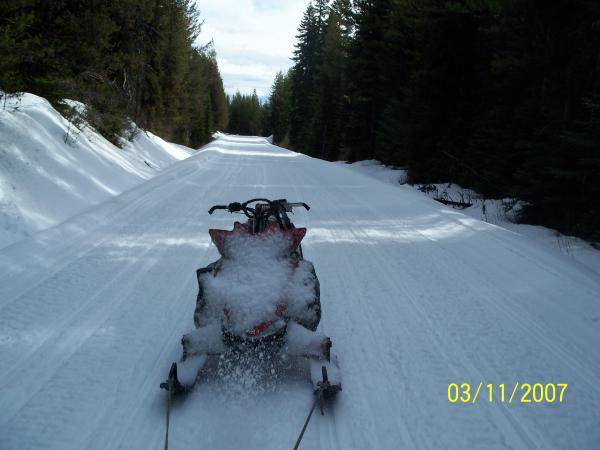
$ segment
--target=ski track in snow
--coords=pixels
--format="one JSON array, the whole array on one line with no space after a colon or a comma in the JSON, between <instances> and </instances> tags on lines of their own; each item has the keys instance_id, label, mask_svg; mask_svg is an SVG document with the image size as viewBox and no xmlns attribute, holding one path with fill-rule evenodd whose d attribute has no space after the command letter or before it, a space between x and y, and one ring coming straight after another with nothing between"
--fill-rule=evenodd
<instances>
[{"instance_id":1,"label":"ski track in snow","mask_svg":"<svg viewBox=\"0 0 600 450\"><path fill-rule=\"evenodd\" d=\"M0 251L0 374L4 380L0 396L0 449L141 449L163 447L166 393L157 388L180 353L179 336L192 329L196 290L195 270L217 258L206 229L231 227L237 217L224 213L208 216L209 206L258 197L281 198L310 203L312 210L295 214L295 224L309 228L303 245L305 256L314 263L321 283L323 317L320 327L331 336L343 370L343 389L336 403L313 417L300 448L309 449L484 448L596 448L600 438L600 280L597 274L532 244L519 234L469 218L405 188L392 186L334 164L310 158L270 145L264 138L222 136L195 155L173 165L149 181L46 231ZM171 415L170 448L243 449L292 448L312 401L310 385L301 372L290 371L261 381L250 374L219 379L217 370L184 401L175 405ZM479 403L474 405L450 404L447 399L448 382L509 384L516 382L569 382L562 405Z\"/></svg>"}]
</instances>

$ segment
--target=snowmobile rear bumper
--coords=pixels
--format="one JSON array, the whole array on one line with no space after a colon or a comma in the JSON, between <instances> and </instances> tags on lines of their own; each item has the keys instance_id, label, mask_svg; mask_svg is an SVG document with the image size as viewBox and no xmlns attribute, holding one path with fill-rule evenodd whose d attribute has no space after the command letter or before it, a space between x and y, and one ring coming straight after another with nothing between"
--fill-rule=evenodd
<instances>
[{"instance_id":1,"label":"snowmobile rear bumper","mask_svg":"<svg viewBox=\"0 0 600 450\"><path fill-rule=\"evenodd\" d=\"M281 321L282 326L271 334L255 337L240 336L223 329L222 332L223 341L226 346L232 348L248 349L267 348L278 349L282 346L287 330L287 326L285 322Z\"/></svg>"}]
</instances>

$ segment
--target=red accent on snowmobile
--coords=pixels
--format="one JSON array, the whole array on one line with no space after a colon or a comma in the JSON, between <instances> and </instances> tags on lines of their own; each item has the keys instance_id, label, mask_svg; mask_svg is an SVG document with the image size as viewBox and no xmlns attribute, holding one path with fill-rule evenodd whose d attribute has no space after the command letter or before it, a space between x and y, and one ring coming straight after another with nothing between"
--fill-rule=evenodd
<instances>
[{"instance_id":1,"label":"red accent on snowmobile","mask_svg":"<svg viewBox=\"0 0 600 450\"><path fill-rule=\"evenodd\" d=\"M262 323L253 329L248 331L246 334L249 336L253 337L261 334L267 329L275 322L273 321L268 321Z\"/></svg>"},{"instance_id":2,"label":"red accent on snowmobile","mask_svg":"<svg viewBox=\"0 0 600 450\"><path fill-rule=\"evenodd\" d=\"M262 334L266 330L274 323L276 322L276 318L275 320L266 321L260 324L251 330L249 330L246 334L253 337ZM282 317L284 313L287 306L286 304L278 304L275 313L276 317Z\"/></svg>"},{"instance_id":3,"label":"red accent on snowmobile","mask_svg":"<svg viewBox=\"0 0 600 450\"><path fill-rule=\"evenodd\" d=\"M231 232L231 231L215 229L209 229L209 234L213 242L217 248L220 254L223 255L224 249L224 240Z\"/></svg>"},{"instance_id":4,"label":"red accent on snowmobile","mask_svg":"<svg viewBox=\"0 0 600 450\"><path fill-rule=\"evenodd\" d=\"M290 250L293 251L297 249L305 235L307 230L306 228L295 228L292 230L293 238Z\"/></svg>"}]
</instances>

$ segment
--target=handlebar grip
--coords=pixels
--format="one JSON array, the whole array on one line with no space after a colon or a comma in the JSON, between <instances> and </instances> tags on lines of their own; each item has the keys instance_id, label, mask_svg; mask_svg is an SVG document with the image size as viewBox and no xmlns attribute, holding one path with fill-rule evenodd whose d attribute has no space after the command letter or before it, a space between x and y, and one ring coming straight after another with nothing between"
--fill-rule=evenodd
<instances>
[{"instance_id":1,"label":"handlebar grip","mask_svg":"<svg viewBox=\"0 0 600 450\"><path fill-rule=\"evenodd\" d=\"M212 207L211 207L208 212L211 216L215 210L220 209L228 209L228 207L223 205L216 205Z\"/></svg>"},{"instance_id":2,"label":"handlebar grip","mask_svg":"<svg viewBox=\"0 0 600 450\"><path fill-rule=\"evenodd\" d=\"M292 207L296 207L300 206L304 207L307 211L310 210L310 206L307 204L303 202L298 202L294 203L288 203L288 205Z\"/></svg>"}]
</instances>

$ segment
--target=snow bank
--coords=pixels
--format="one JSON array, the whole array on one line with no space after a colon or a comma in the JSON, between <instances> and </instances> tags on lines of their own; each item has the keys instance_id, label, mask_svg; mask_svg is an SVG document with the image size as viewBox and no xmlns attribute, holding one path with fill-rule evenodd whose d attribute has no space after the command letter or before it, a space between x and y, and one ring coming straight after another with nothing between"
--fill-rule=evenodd
<instances>
[{"instance_id":1,"label":"snow bank","mask_svg":"<svg viewBox=\"0 0 600 450\"><path fill-rule=\"evenodd\" d=\"M86 126L79 129L65 119L43 98L30 94L25 94L19 99L8 100L0 110L0 248L24 238L35 232L57 224L89 207L124 191L155 175L159 171L174 162L185 158L192 153L191 149L167 142L149 132L140 132L134 140L120 149Z\"/></svg>"},{"instance_id":2,"label":"snow bank","mask_svg":"<svg viewBox=\"0 0 600 450\"><path fill-rule=\"evenodd\" d=\"M539 245L554 252L565 254L600 274L600 252L585 241L576 237L564 235L555 230L540 226L514 223L520 204L512 199L483 199L478 193L451 183L443 183L424 186L416 185L414 187L430 198L442 198L453 201L472 203L472 206L460 211L469 216L502 227L521 235L526 236ZM408 174L402 169L394 169L386 166L375 160L365 160L350 164L340 163L352 170L397 186L406 184Z\"/></svg>"},{"instance_id":3,"label":"snow bank","mask_svg":"<svg viewBox=\"0 0 600 450\"><path fill-rule=\"evenodd\" d=\"M221 319L224 307L231 311L229 325L232 331L242 334L263 322L274 319L277 306L284 301L287 306L286 312L300 318L303 312L308 311L307 305L314 300L314 279L312 273L313 267L311 263L306 261L300 261L295 269L288 255L292 237L281 232L276 232L260 235L251 235L235 230L224 241L224 254L217 277L209 272L201 275L206 301L206 318L208 322Z\"/></svg>"}]
</instances>

